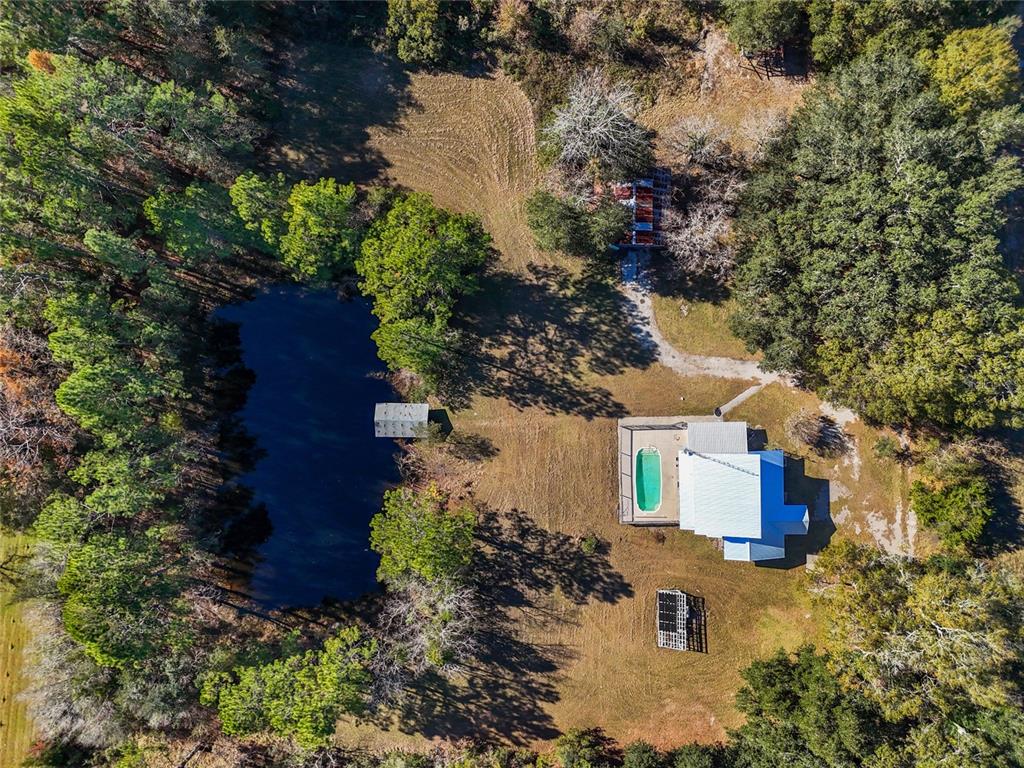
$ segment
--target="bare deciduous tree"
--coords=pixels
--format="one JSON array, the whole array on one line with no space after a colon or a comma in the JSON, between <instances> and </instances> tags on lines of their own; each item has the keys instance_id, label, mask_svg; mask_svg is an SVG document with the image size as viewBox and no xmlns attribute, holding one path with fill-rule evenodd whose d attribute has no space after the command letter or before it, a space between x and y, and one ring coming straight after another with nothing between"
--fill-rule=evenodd
<instances>
[{"instance_id":1,"label":"bare deciduous tree","mask_svg":"<svg viewBox=\"0 0 1024 768\"><path fill-rule=\"evenodd\" d=\"M34 512L46 490L42 481L44 464L48 459L63 467L69 465L77 431L75 425L57 406L53 393L61 378L62 369L53 361L44 337L9 324L0 325L0 470L16 504L16 508Z\"/></svg>"},{"instance_id":2,"label":"bare deciduous tree","mask_svg":"<svg viewBox=\"0 0 1024 768\"><path fill-rule=\"evenodd\" d=\"M415 677L432 670L448 677L458 674L477 649L476 629L480 619L475 591L467 586L442 582L433 584L417 579L409 579L403 586L391 592L380 617L385 649ZM394 662L383 659L376 663L379 671L387 674L388 678L378 695L399 692L399 684L405 685L398 670L388 667Z\"/></svg>"},{"instance_id":3,"label":"bare deciduous tree","mask_svg":"<svg viewBox=\"0 0 1024 768\"><path fill-rule=\"evenodd\" d=\"M544 131L544 138L558 149L558 163L570 182L580 185L597 175L610 179L629 177L646 169L651 159L650 139L648 131L634 121L637 103L634 91L627 85L610 81L600 70L592 69L581 75L570 87L567 104L555 110L553 121Z\"/></svg>"},{"instance_id":4,"label":"bare deciduous tree","mask_svg":"<svg viewBox=\"0 0 1024 768\"><path fill-rule=\"evenodd\" d=\"M828 416L810 412L804 408L790 417L786 424L786 432L792 439L804 443L815 453L822 456L837 456L845 454L849 449L849 437L839 424Z\"/></svg>"},{"instance_id":5,"label":"bare deciduous tree","mask_svg":"<svg viewBox=\"0 0 1024 768\"><path fill-rule=\"evenodd\" d=\"M412 678L412 674L404 662L404 651L398 641L385 634L378 638L377 650L370 663L370 668L373 678L370 693L369 707L374 710L391 705L401 699Z\"/></svg>"},{"instance_id":6,"label":"bare deciduous tree","mask_svg":"<svg viewBox=\"0 0 1024 768\"><path fill-rule=\"evenodd\" d=\"M32 471L41 463L44 450L50 448L70 450L73 443L67 421L48 408L45 401L29 400L12 396L10 388L0 383L0 463L19 471Z\"/></svg>"},{"instance_id":7,"label":"bare deciduous tree","mask_svg":"<svg viewBox=\"0 0 1024 768\"><path fill-rule=\"evenodd\" d=\"M21 697L26 703L37 731L44 738L57 740L72 739L86 747L106 747L121 741L127 735L121 725L113 702L103 697L103 677L109 673L97 668L63 630L60 620L60 608L57 604L39 601L27 606L24 615L32 630L26 652L33 663L27 666L30 682ZM82 685L88 681L94 683L86 689Z\"/></svg>"},{"instance_id":8,"label":"bare deciduous tree","mask_svg":"<svg viewBox=\"0 0 1024 768\"><path fill-rule=\"evenodd\" d=\"M677 268L686 275L726 280L734 265L734 251L732 243L732 220L743 184L739 161L730 144L727 133L714 118L707 116L683 119L668 133L668 146L678 157L686 183L687 199L684 210L672 210L667 213L663 226L666 248L673 257Z\"/></svg>"},{"instance_id":9,"label":"bare deciduous tree","mask_svg":"<svg viewBox=\"0 0 1024 768\"><path fill-rule=\"evenodd\" d=\"M751 162L758 162L764 158L767 150L778 138L787 123L786 113L780 110L774 111L768 111L758 110L749 115L741 124L739 130L749 146L746 155Z\"/></svg>"},{"instance_id":10,"label":"bare deciduous tree","mask_svg":"<svg viewBox=\"0 0 1024 768\"><path fill-rule=\"evenodd\" d=\"M567 36L573 51L579 55L586 55L593 43L601 18L601 11L596 8L579 7L573 12L571 20L568 25Z\"/></svg>"}]
</instances>

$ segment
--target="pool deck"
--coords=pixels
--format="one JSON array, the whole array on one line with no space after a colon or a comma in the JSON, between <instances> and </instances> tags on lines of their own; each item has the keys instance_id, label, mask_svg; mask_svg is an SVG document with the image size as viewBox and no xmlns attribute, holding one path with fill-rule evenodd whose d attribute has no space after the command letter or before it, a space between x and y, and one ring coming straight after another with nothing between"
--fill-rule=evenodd
<instances>
[{"instance_id":1,"label":"pool deck","mask_svg":"<svg viewBox=\"0 0 1024 768\"><path fill-rule=\"evenodd\" d=\"M629 417L618 420L619 488L619 522L637 525L678 525L679 518L678 473L678 452L687 446L687 422L722 421L715 416L666 416L662 417ZM636 503L634 481L637 453L644 448L657 448L661 457L661 504L655 512L643 512Z\"/></svg>"}]
</instances>

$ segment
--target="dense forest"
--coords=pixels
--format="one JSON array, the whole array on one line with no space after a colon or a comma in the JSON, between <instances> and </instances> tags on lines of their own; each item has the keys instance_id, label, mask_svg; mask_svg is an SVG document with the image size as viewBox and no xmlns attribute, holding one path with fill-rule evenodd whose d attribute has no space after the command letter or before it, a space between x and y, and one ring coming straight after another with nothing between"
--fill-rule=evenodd
<instances>
[{"instance_id":1,"label":"dense forest","mask_svg":"<svg viewBox=\"0 0 1024 768\"><path fill-rule=\"evenodd\" d=\"M681 768L1024 766L1024 581L984 549L995 495L985 444L1024 424L1024 319L1019 276L1006 266L1008 220L1019 215L1021 116L1014 4L900 0L779 0L558 2L390 0L384 3L1 0L0 5L0 457L5 527L33 535L34 555L10 566L36 635L28 702L42 740L27 766L160 766L170 743L201 751L217 740L239 766L519 766ZM755 63L795 50L815 81L800 107L742 151L712 123L682 125L668 138L682 192L666 238L675 281L717 283L740 298L733 327L769 369L793 373L802 385L908 437L875 450L907 457L924 444L911 496L920 516L941 537L942 551L920 561L837 540L808 578L812 602L829 628L821 644L749 665L735 703L746 719L725 744L660 751L641 741L620 748L597 731L570 730L544 755L484 743L440 748L429 754L362 754L332 740L339 717L374 715L424 676L455 676L474 654L475 582L482 562L475 508L427 483L389 490L369 535L385 593L372 608L296 630L237 591L225 567L247 510L224 502L223 487L234 470L222 426L235 384L217 356L214 309L274 280L358 290L372 301L379 358L410 381L408 394L443 397L460 371L458 309L494 256L480 218L446 210L422 192L278 172L267 161L277 56L310 28L399 59L410 70L502 69L532 100L546 182L523 203L538 247L598 265L625 226L622 207L593 190L651 165L655 137L636 120L637 105L679 75L664 64L708 23L719 24Z\"/></svg>"}]
</instances>

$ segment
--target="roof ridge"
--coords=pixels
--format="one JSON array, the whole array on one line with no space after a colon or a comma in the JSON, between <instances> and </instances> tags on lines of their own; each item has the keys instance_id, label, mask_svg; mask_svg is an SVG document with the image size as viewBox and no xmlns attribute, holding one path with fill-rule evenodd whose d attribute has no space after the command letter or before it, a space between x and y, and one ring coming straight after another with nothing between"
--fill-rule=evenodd
<instances>
[{"instance_id":1,"label":"roof ridge","mask_svg":"<svg viewBox=\"0 0 1024 768\"><path fill-rule=\"evenodd\" d=\"M691 449L687 447L682 449L686 454L695 455L708 460L750 475L754 477L760 477L759 473L737 466L728 462L700 452ZM748 454L736 454L739 455L750 455Z\"/></svg>"}]
</instances>

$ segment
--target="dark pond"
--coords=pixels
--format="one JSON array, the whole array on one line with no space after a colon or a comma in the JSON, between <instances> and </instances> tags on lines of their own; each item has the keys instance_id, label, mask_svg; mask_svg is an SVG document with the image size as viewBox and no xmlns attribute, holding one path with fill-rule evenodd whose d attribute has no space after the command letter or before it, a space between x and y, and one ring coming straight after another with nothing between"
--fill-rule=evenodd
<instances>
[{"instance_id":1,"label":"dark pond","mask_svg":"<svg viewBox=\"0 0 1024 768\"><path fill-rule=\"evenodd\" d=\"M256 599L276 607L318 604L323 598L352 599L376 588L377 555L368 548L369 520L379 510L384 489L398 482L394 441L373 437L373 409L376 402L395 399L390 384L371 375L385 371L369 334L377 327L366 300L340 300L334 292L304 290L295 286L276 286L244 304L224 307L217 316L239 324L244 364L257 375L241 415L248 431L255 437L264 455L240 481L255 491L255 502L265 504L274 531L260 548L249 588Z\"/></svg>"}]
</instances>

